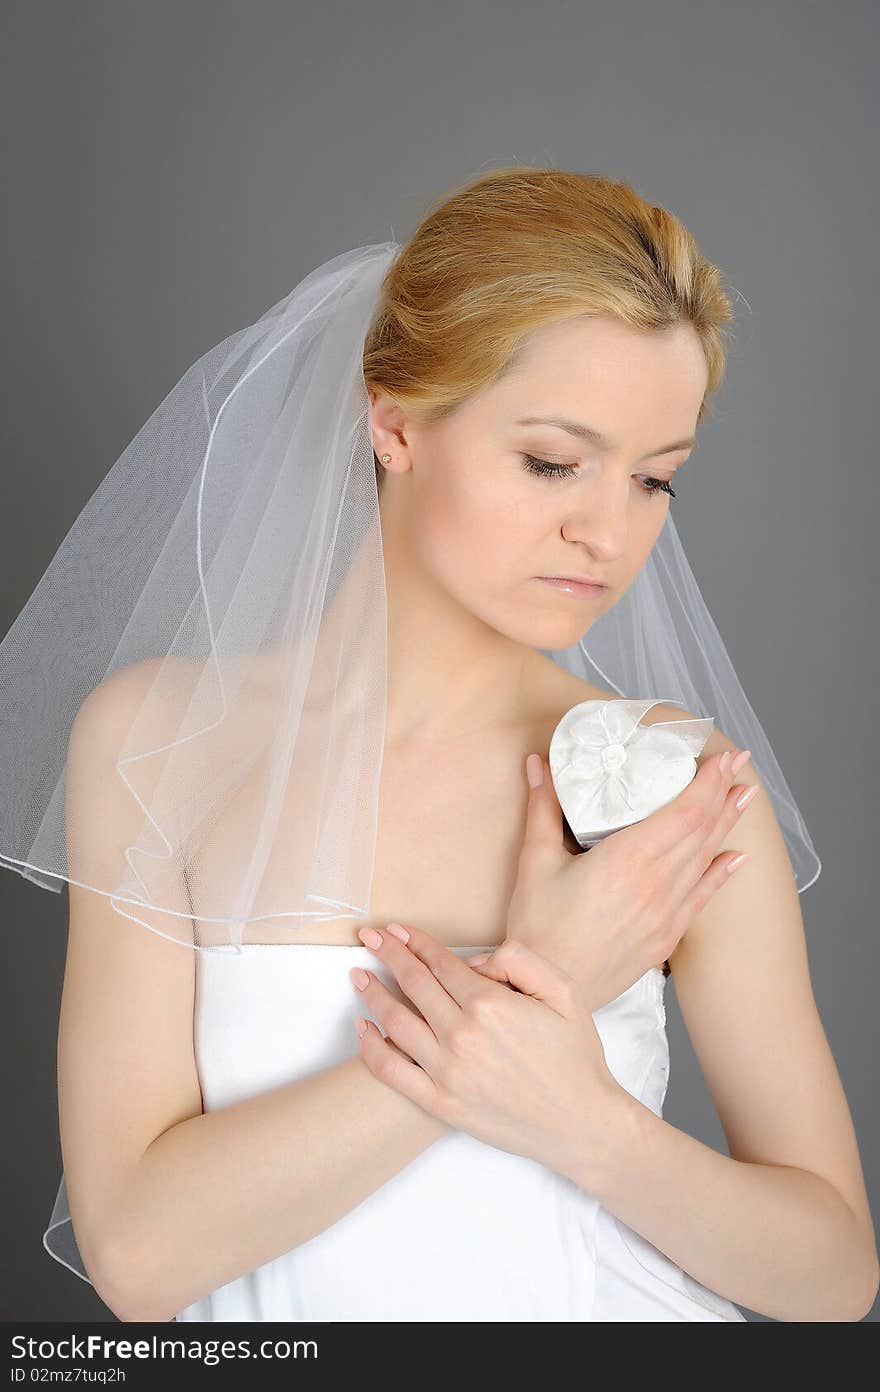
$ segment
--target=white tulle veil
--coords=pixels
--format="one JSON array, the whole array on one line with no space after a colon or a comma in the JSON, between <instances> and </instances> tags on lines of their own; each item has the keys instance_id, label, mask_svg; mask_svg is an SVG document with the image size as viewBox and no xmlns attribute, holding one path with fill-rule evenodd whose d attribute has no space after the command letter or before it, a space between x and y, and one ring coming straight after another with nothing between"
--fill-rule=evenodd
<instances>
[{"instance_id":1,"label":"white tulle veil","mask_svg":"<svg viewBox=\"0 0 880 1392\"><path fill-rule=\"evenodd\" d=\"M152 414L87 502L0 646L0 864L57 893L68 881L107 896L116 914L197 952L238 952L247 941L295 941L312 920L369 914L386 712L386 594L378 500L362 349L397 243L355 248L312 270L286 297L196 361ZM713 623L669 515L635 584L571 648L546 654L573 674L630 698L660 697L715 723L751 756L772 797L800 893L816 880L821 866L794 798ZM89 1281L74 1235L63 1174L43 1243L53 1256ZM111 814L102 823L82 811L84 787L104 789Z\"/></svg>"}]
</instances>

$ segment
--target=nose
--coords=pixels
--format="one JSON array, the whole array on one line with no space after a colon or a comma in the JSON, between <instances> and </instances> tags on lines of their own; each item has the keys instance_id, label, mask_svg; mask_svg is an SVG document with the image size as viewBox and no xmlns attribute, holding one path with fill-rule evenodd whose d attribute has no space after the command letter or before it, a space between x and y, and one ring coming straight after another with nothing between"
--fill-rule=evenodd
<instances>
[{"instance_id":1,"label":"nose","mask_svg":"<svg viewBox=\"0 0 880 1392\"><path fill-rule=\"evenodd\" d=\"M610 562L625 554L629 538L629 511L631 496L631 483L628 477L621 480L608 473L604 478L597 474L589 488L584 490L577 502L569 505L562 527L562 534L565 540L582 544L593 558L605 562Z\"/></svg>"}]
</instances>

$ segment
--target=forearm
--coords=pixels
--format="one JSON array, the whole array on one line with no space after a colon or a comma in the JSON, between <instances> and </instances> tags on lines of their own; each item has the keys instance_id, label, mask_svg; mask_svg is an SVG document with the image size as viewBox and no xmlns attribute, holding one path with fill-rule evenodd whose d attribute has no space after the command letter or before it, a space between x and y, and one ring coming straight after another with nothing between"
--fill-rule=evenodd
<instances>
[{"instance_id":1,"label":"forearm","mask_svg":"<svg viewBox=\"0 0 880 1392\"><path fill-rule=\"evenodd\" d=\"M702 1284L734 1302L780 1321L848 1321L862 1319L871 1300L869 1287L877 1256L872 1237L829 1181L796 1167L741 1162L721 1153L677 1129L621 1089L600 1137L570 1138L567 1154L577 1157L564 1165L566 1175L595 1195L604 1206Z\"/></svg>"},{"instance_id":2,"label":"forearm","mask_svg":"<svg viewBox=\"0 0 880 1392\"><path fill-rule=\"evenodd\" d=\"M107 1286L127 1319L167 1320L195 1300L315 1236L345 1215L447 1131L444 1124L374 1077L358 1055L341 1064L234 1105L184 1120L156 1138L144 1154L125 1190L125 1210L114 1215L112 1248L118 1253Z\"/></svg>"}]
</instances>

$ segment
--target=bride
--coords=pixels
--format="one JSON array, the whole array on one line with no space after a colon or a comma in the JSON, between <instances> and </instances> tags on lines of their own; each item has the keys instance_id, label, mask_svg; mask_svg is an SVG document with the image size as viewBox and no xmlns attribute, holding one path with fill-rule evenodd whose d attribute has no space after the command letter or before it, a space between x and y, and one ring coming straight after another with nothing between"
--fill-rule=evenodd
<instances>
[{"instance_id":1,"label":"bride","mask_svg":"<svg viewBox=\"0 0 880 1392\"><path fill-rule=\"evenodd\" d=\"M363 345L388 600L387 717L369 917L313 921L301 942L252 922L242 963L187 951L120 921L109 899L73 882L59 1041L59 1109L70 1210L89 1279L120 1319L404 1319L743 1320L739 1305L782 1320L859 1320L871 1306L878 1283L876 1247L852 1120L812 993L797 886L771 797L744 750L716 726L685 794L583 856L564 824L546 764L551 733L571 705L620 694L577 678L545 654L572 645L629 590L655 546L724 366L720 329L730 312L715 271L672 215L655 216L631 189L586 175L514 168L481 175L435 208L402 251L391 286L400 292L397 337L380 318ZM107 770L154 669L135 663L96 688L80 712L70 749L69 798L84 835L134 841L138 808ZM730 1152L721 1154L661 1118L668 1068L663 990L669 973ZM249 790L244 786L197 877L208 884L239 838ZM706 714L663 703L650 708L644 724ZM495 288L498 268L519 271L519 293ZM333 695L356 709L360 691L352 680ZM198 916L184 876L179 901Z\"/></svg>"}]
</instances>

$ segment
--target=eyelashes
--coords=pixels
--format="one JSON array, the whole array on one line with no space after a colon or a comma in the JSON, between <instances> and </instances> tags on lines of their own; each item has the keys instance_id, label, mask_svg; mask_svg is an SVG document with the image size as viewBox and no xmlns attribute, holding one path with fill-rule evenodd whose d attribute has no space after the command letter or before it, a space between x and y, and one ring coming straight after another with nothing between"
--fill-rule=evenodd
<instances>
[{"instance_id":1,"label":"eyelashes","mask_svg":"<svg viewBox=\"0 0 880 1392\"><path fill-rule=\"evenodd\" d=\"M572 476L576 471L576 466L556 465L537 457L525 453L522 457L524 463L524 467L528 472L542 477L565 478ZM676 493L667 480L663 480L649 476L643 476L646 481L640 485L646 494L665 493L672 498L676 497Z\"/></svg>"}]
</instances>

